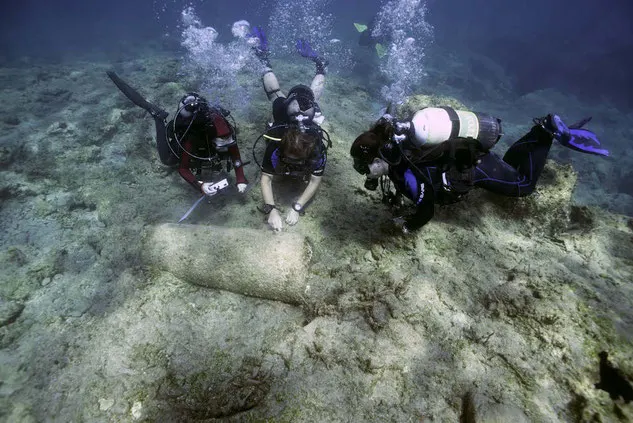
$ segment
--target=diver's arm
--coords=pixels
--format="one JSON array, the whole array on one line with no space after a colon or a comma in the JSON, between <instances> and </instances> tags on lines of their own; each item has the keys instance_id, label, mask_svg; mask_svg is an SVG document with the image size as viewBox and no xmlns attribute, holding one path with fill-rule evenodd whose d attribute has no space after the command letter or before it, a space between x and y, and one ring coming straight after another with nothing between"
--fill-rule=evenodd
<instances>
[{"instance_id":1,"label":"diver's arm","mask_svg":"<svg viewBox=\"0 0 633 423\"><path fill-rule=\"evenodd\" d=\"M314 77L311 84L311 90L313 91L315 99L318 102L323 92L325 84L325 74L323 73L317 73Z\"/></svg>"},{"instance_id":2,"label":"diver's arm","mask_svg":"<svg viewBox=\"0 0 633 423\"><path fill-rule=\"evenodd\" d=\"M311 200L321 182L322 176L318 176L312 175L309 183L303 193L297 201L293 204L286 217L286 221L290 226L294 225L298 222L300 214L302 214L305 204ZM294 208L298 206L298 209Z\"/></svg>"},{"instance_id":3,"label":"diver's arm","mask_svg":"<svg viewBox=\"0 0 633 423\"><path fill-rule=\"evenodd\" d=\"M426 183L422 183L426 186L421 198L420 198L416 204L416 209L415 213L405 218L405 222L403 228L403 232L407 232L416 231L427 223L433 218L435 209L434 192L432 187Z\"/></svg>"},{"instance_id":4,"label":"diver's arm","mask_svg":"<svg viewBox=\"0 0 633 423\"><path fill-rule=\"evenodd\" d=\"M274 197L272 187L272 183L273 175L268 173L262 172L261 177L261 184L260 182L261 187L263 200L265 204L274 205Z\"/></svg>"},{"instance_id":5,"label":"diver's arm","mask_svg":"<svg viewBox=\"0 0 633 423\"><path fill-rule=\"evenodd\" d=\"M274 206L274 198L272 188L272 175L268 173L262 172L261 179L262 196L265 204ZM267 222L273 231L279 231L282 229L283 225L280 213L277 209L273 207L270 211L268 217Z\"/></svg>"},{"instance_id":6,"label":"diver's arm","mask_svg":"<svg viewBox=\"0 0 633 423\"><path fill-rule=\"evenodd\" d=\"M308 185L304 191L296 202L302 207L303 207L312 199L316 192L322 180L322 176L311 175L311 177Z\"/></svg>"},{"instance_id":7,"label":"diver's arm","mask_svg":"<svg viewBox=\"0 0 633 423\"><path fill-rule=\"evenodd\" d=\"M236 184L247 184L248 182L244 175L243 164L237 144L230 146L229 151L234 168L236 177Z\"/></svg>"}]
</instances>

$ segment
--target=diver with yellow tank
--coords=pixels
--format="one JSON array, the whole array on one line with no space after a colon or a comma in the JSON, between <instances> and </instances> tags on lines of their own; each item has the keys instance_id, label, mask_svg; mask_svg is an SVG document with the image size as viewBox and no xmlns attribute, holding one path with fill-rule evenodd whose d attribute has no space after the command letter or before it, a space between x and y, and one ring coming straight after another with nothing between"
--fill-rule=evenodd
<instances>
[{"instance_id":1,"label":"diver with yellow tank","mask_svg":"<svg viewBox=\"0 0 633 423\"><path fill-rule=\"evenodd\" d=\"M398 121L389 112L376 122L370 130L363 133L353 142L350 153L354 160L354 170L367 176L364 188L375 191L380 184L383 194L383 202L399 206L403 195L416 205L415 214L395 219L405 233L419 229L433 217L435 204L448 204L462 200L473 187L479 187L504 196L519 197L530 195L533 191L545 164L550 149L554 139L566 147L585 153L604 156L610 155L593 132L581 128L592 118L587 118L573 125L567 126L558 115L553 114L533 119L534 125L529 132L513 144L506 152L502 158L490 151L502 136L501 120L489 115L457 110L447 107L429 107L417 111L410 120ZM395 185L395 194L391 190L391 184Z\"/></svg>"}]
</instances>

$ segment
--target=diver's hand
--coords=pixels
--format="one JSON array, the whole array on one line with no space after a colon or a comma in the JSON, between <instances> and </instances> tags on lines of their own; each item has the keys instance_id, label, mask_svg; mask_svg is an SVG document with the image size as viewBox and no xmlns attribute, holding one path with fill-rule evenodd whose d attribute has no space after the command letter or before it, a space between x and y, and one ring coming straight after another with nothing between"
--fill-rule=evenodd
<instances>
[{"instance_id":1,"label":"diver's hand","mask_svg":"<svg viewBox=\"0 0 633 423\"><path fill-rule=\"evenodd\" d=\"M205 195L209 196L213 196L217 194L218 190L215 186L214 188L214 183L212 183L206 182L201 185L201 190Z\"/></svg>"},{"instance_id":2,"label":"diver's hand","mask_svg":"<svg viewBox=\"0 0 633 423\"><path fill-rule=\"evenodd\" d=\"M278 210L276 209L272 209L269 215L268 219L268 223L272 230L275 231L281 231L283 225L281 216Z\"/></svg>"},{"instance_id":3,"label":"diver's hand","mask_svg":"<svg viewBox=\"0 0 633 423\"><path fill-rule=\"evenodd\" d=\"M248 185L244 183L238 183L237 186L239 193L244 193L246 190Z\"/></svg>"},{"instance_id":4,"label":"diver's hand","mask_svg":"<svg viewBox=\"0 0 633 423\"><path fill-rule=\"evenodd\" d=\"M300 214L292 208L288 213L286 219L286 223L292 226L296 224L298 222Z\"/></svg>"}]
</instances>

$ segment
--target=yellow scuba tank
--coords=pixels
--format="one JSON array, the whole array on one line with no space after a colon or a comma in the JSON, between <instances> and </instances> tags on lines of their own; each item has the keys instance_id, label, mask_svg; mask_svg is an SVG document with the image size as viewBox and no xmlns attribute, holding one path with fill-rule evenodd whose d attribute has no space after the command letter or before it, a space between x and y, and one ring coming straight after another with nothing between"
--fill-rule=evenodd
<instances>
[{"instance_id":1,"label":"yellow scuba tank","mask_svg":"<svg viewBox=\"0 0 633 423\"><path fill-rule=\"evenodd\" d=\"M434 146L451 139L460 138L473 138L478 140L483 150L489 150L496 144L502 135L501 120L489 115L453 109L449 107L427 107L416 112L408 124L401 124L400 129L408 131L409 141L418 147Z\"/></svg>"}]
</instances>

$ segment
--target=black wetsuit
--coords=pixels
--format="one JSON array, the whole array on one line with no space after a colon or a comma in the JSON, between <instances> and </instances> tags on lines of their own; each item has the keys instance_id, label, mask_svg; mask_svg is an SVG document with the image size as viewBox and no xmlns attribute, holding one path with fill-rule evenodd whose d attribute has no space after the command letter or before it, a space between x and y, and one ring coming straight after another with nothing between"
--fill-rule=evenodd
<instances>
[{"instance_id":1,"label":"black wetsuit","mask_svg":"<svg viewBox=\"0 0 633 423\"><path fill-rule=\"evenodd\" d=\"M494 153L489 152L480 157L481 162L463 173L447 171L443 167L426 164L414 165L403 159L398 165L390 166L389 177L396 187L397 192L412 200L416 206L416 213L406 219L406 227L410 230L415 230L423 226L433 217L435 203L444 204L456 201L456 197L450 190L452 184L461 188L468 187L479 187L498 194L511 197L520 197L530 195L533 191L543 169L552 143L552 135L536 125L529 132L510 147L502 158ZM446 182L441 176L446 171Z\"/></svg>"},{"instance_id":2,"label":"black wetsuit","mask_svg":"<svg viewBox=\"0 0 633 423\"><path fill-rule=\"evenodd\" d=\"M236 177L236 184L247 184L248 182L245 177L239 149L236 142L220 151L217 150L212 140L217 134L217 128L203 120L192 122L186 118L178 116L175 123L175 133L173 120L167 124L166 139L174 152L179 152L180 156L177 160L179 173L182 178L197 190L202 189L198 179L206 179L209 175L203 174L204 171L217 172L223 171L229 162L233 165ZM217 113L218 118L214 124L219 125L224 125L224 131L228 131L228 122ZM180 146L176 138L176 134L180 142ZM193 156L204 158L204 160L199 159Z\"/></svg>"}]
</instances>

